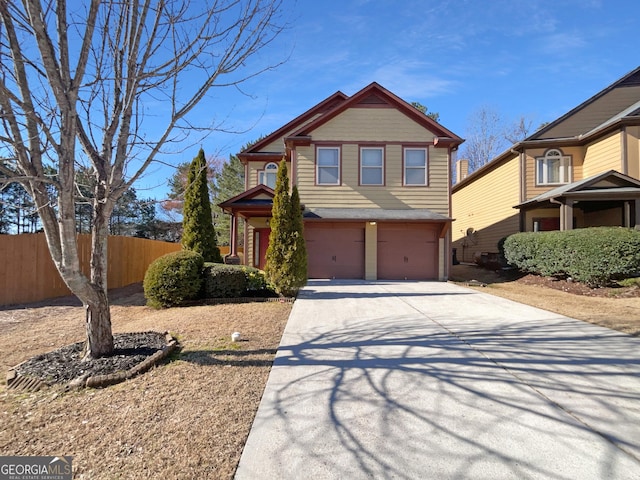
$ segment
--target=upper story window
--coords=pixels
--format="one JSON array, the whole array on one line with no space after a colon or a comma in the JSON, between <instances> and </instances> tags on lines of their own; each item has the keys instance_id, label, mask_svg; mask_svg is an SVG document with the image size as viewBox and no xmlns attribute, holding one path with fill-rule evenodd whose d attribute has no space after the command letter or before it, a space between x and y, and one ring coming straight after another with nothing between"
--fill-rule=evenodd
<instances>
[{"instance_id":1,"label":"upper story window","mask_svg":"<svg viewBox=\"0 0 640 480\"><path fill-rule=\"evenodd\" d=\"M544 156L536 158L536 183L539 185L565 184L571 182L571 157L565 155L558 149L551 149L546 152Z\"/></svg>"},{"instance_id":2,"label":"upper story window","mask_svg":"<svg viewBox=\"0 0 640 480\"><path fill-rule=\"evenodd\" d=\"M340 149L337 147L318 147L317 150L316 175L316 183L319 185L340 185Z\"/></svg>"},{"instance_id":3,"label":"upper story window","mask_svg":"<svg viewBox=\"0 0 640 480\"><path fill-rule=\"evenodd\" d=\"M267 186L275 190L278 165L275 163L268 163L263 170L259 172L259 183Z\"/></svg>"},{"instance_id":4,"label":"upper story window","mask_svg":"<svg viewBox=\"0 0 640 480\"><path fill-rule=\"evenodd\" d=\"M384 149L381 147L364 147L360 149L361 164L360 162L360 181L361 185L384 185Z\"/></svg>"},{"instance_id":5,"label":"upper story window","mask_svg":"<svg viewBox=\"0 0 640 480\"><path fill-rule=\"evenodd\" d=\"M404 185L411 186L422 186L427 185L427 148L404 148Z\"/></svg>"}]
</instances>

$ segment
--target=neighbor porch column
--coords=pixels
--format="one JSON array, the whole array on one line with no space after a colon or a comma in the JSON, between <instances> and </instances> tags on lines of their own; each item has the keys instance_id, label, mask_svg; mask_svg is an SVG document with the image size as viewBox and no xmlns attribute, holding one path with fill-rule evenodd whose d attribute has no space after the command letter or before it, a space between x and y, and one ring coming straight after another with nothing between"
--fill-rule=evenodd
<instances>
[{"instance_id":1,"label":"neighbor porch column","mask_svg":"<svg viewBox=\"0 0 640 480\"><path fill-rule=\"evenodd\" d=\"M573 200L567 199L560 207L560 231L573 230Z\"/></svg>"},{"instance_id":2,"label":"neighbor porch column","mask_svg":"<svg viewBox=\"0 0 640 480\"><path fill-rule=\"evenodd\" d=\"M623 211L624 213L624 227L628 228L632 228L631 205L631 201L624 201Z\"/></svg>"}]
</instances>

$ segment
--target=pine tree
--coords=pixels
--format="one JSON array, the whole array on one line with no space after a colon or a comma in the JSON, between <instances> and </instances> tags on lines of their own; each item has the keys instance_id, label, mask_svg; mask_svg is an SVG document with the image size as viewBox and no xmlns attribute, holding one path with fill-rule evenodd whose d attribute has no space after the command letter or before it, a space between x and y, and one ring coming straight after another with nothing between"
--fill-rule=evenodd
<instances>
[{"instance_id":1,"label":"pine tree","mask_svg":"<svg viewBox=\"0 0 640 480\"><path fill-rule=\"evenodd\" d=\"M295 187L290 198L289 193L289 182L286 163L283 159L278 168L275 193L273 200L270 239L266 254L266 262L265 271L268 279L275 287L278 293L285 296L294 296L297 292L306 282L306 249L304 245L302 226L302 217L297 189ZM291 204L293 199L296 205Z\"/></svg>"},{"instance_id":2,"label":"pine tree","mask_svg":"<svg viewBox=\"0 0 640 480\"><path fill-rule=\"evenodd\" d=\"M183 210L183 230L182 245L184 249L195 251L203 255L206 262L212 262L223 263L219 248L217 247L215 231L213 224L207 177L207 165L203 149L199 150L198 156L194 158L190 166Z\"/></svg>"},{"instance_id":3,"label":"pine tree","mask_svg":"<svg viewBox=\"0 0 640 480\"><path fill-rule=\"evenodd\" d=\"M212 191L213 195L212 211L217 214L216 229L218 245L230 245L230 216L225 214L217 205L222 202L243 192L245 187L244 172L244 166L236 155L230 155L228 162L224 163L219 173L215 173ZM239 244L243 245L242 233L243 229L242 219L237 219L241 221L238 226Z\"/></svg>"},{"instance_id":4,"label":"pine tree","mask_svg":"<svg viewBox=\"0 0 640 480\"><path fill-rule=\"evenodd\" d=\"M303 216L297 187L294 184L290 200L291 204L292 234L294 236L293 243L293 249L291 261L291 276L293 285L297 290L306 284L307 276L307 256L306 245L304 237Z\"/></svg>"}]
</instances>

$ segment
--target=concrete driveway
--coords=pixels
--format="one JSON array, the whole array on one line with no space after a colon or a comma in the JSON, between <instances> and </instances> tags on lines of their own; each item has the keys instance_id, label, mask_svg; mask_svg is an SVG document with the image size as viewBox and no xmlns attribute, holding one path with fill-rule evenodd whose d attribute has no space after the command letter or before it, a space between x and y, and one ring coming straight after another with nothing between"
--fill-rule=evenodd
<instances>
[{"instance_id":1,"label":"concrete driveway","mask_svg":"<svg viewBox=\"0 0 640 480\"><path fill-rule=\"evenodd\" d=\"M312 281L301 293L292 310L270 377L236 474L236 479L387 479L640 479L640 339L448 283Z\"/></svg>"}]
</instances>

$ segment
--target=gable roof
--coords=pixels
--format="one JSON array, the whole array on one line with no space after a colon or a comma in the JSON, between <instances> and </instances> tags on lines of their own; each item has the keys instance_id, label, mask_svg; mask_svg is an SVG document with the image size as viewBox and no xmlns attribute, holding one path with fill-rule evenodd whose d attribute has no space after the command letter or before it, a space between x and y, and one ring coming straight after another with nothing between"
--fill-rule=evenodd
<instances>
[{"instance_id":1,"label":"gable roof","mask_svg":"<svg viewBox=\"0 0 640 480\"><path fill-rule=\"evenodd\" d=\"M346 110L357 106L380 107L394 107L422 126L435 134L434 143L440 146L450 146L455 147L461 144L464 140L429 117L410 104L400 98L377 83L375 81L350 97L339 91L332 95L283 126L238 154L238 158L245 159L261 156L267 156L283 152L259 152L262 148L283 138L288 144L296 143L307 144L311 140L309 134L314 130L337 116Z\"/></svg>"},{"instance_id":2,"label":"gable roof","mask_svg":"<svg viewBox=\"0 0 640 480\"><path fill-rule=\"evenodd\" d=\"M621 78L562 116L527 137L524 141L577 137L598 129L606 124L611 123L613 118L620 118L633 114L633 110L637 110L640 99L640 66ZM635 109L628 110L635 105Z\"/></svg>"},{"instance_id":3,"label":"gable roof","mask_svg":"<svg viewBox=\"0 0 640 480\"><path fill-rule=\"evenodd\" d=\"M442 140L446 140L450 143L460 144L465 141L413 106L380 85L376 81L372 83L353 95L330 111L323 115L318 117L311 122L296 131L292 137L304 137L310 134L314 130L321 126L350 108L357 106L394 107L423 127L435 133L437 137Z\"/></svg>"},{"instance_id":4,"label":"gable roof","mask_svg":"<svg viewBox=\"0 0 640 480\"><path fill-rule=\"evenodd\" d=\"M228 213L232 213L235 211L242 211L252 215L261 214L270 214L273 201L275 194L274 190L263 184L259 184L254 187L218 204L218 206Z\"/></svg>"},{"instance_id":5,"label":"gable roof","mask_svg":"<svg viewBox=\"0 0 640 480\"><path fill-rule=\"evenodd\" d=\"M338 91L325 99L267 136L246 148L237 155L241 158L247 154L256 153L261 149L273 142L278 140L288 133L294 131L302 125L308 122L316 116L320 116L334 108L349 98L343 93ZM273 152L281 154L283 152Z\"/></svg>"},{"instance_id":6,"label":"gable roof","mask_svg":"<svg viewBox=\"0 0 640 480\"><path fill-rule=\"evenodd\" d=\"M574 194L584 193L599 194L606 194L616 191L622 193L634 193L640 196L640 181L636 179L623 174L614 170L611 170L568 184L560 186L539 195L518 205L513 208L522 208L534 204L548 201L560 197L570 197Z\"/></svg>"}]
</instances>

